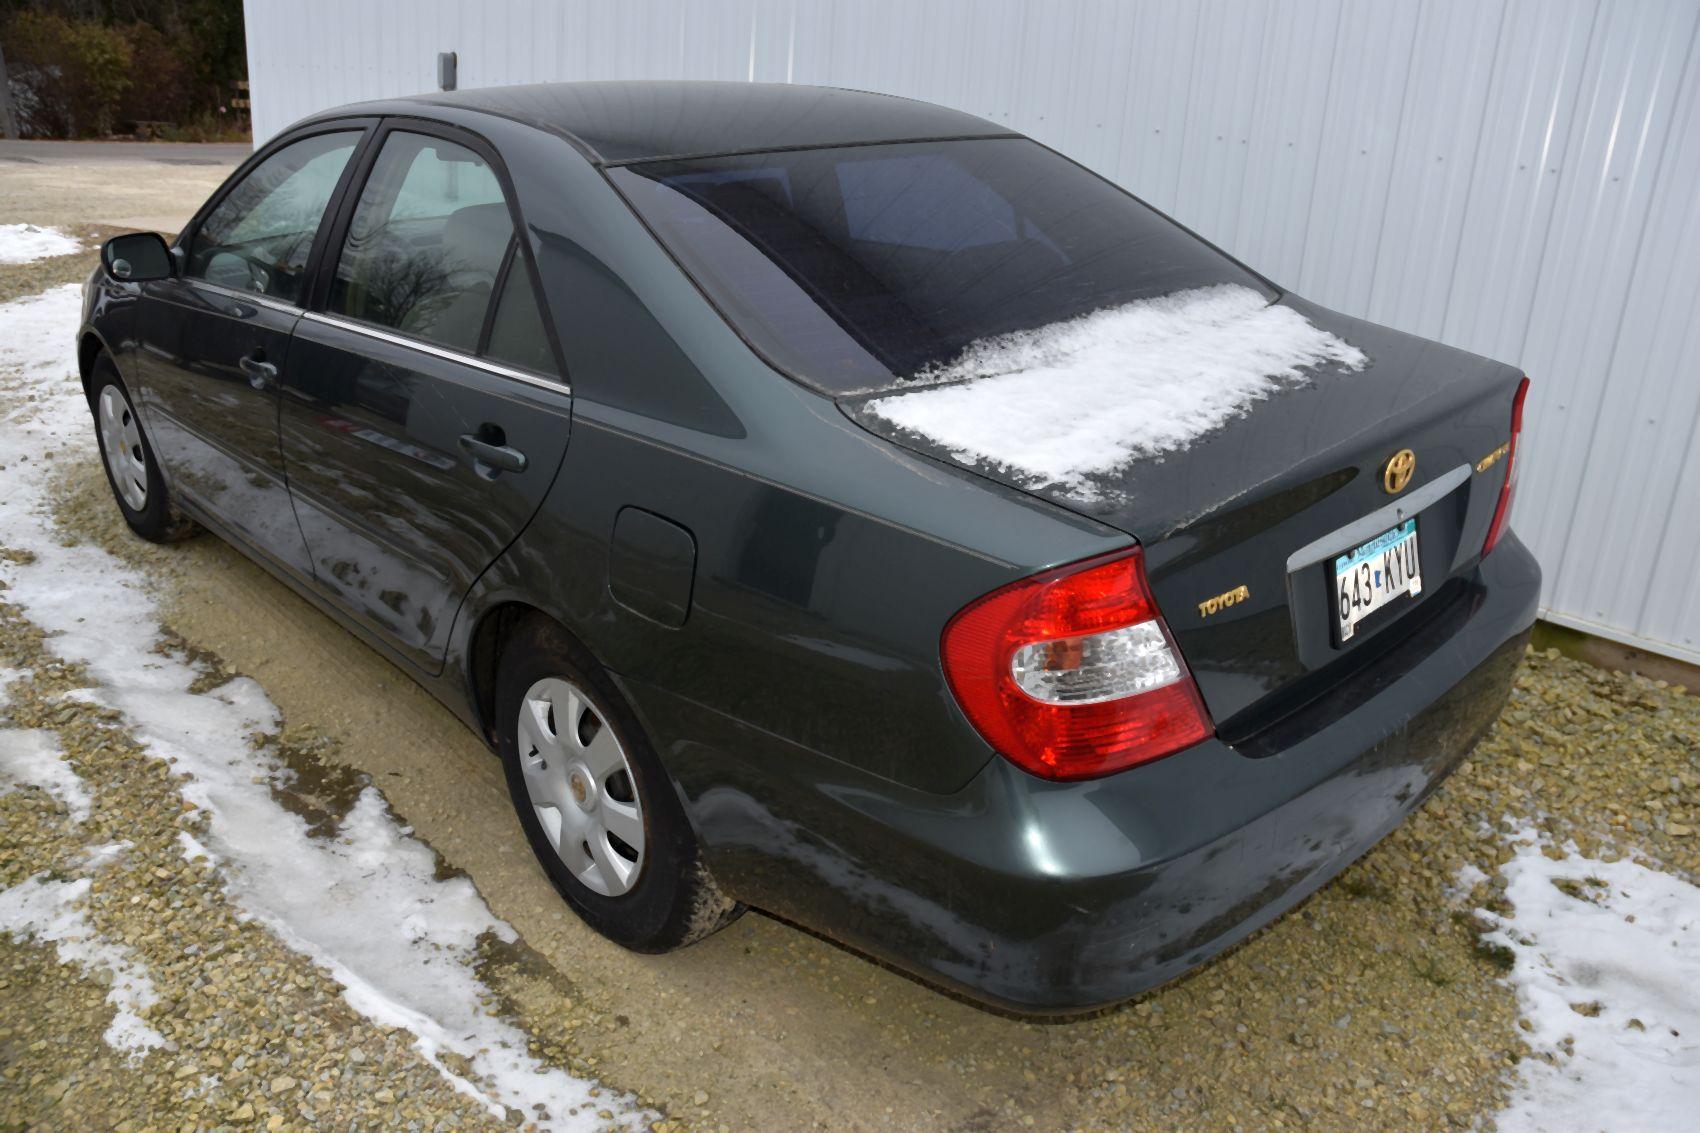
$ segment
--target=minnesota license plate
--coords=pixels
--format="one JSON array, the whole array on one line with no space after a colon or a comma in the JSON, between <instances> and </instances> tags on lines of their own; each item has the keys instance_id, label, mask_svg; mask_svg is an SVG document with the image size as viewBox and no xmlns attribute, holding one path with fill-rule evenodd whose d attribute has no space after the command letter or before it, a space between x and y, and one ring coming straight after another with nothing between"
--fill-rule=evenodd
<instances>
[{"instance_id":1,"label":"minnesota license plate","mask_svg":"<svg viewBox=\"0 0 1700 1133\"><path fill-rule=\"evenodd\" d=\"M1378 610L1406 594L1419 595L1422 589L1416 525L1413 518L1334 559L1335 609L1339 640L1344 642L1352 638L1359 623Z\"/></svg>"}]
</instances>

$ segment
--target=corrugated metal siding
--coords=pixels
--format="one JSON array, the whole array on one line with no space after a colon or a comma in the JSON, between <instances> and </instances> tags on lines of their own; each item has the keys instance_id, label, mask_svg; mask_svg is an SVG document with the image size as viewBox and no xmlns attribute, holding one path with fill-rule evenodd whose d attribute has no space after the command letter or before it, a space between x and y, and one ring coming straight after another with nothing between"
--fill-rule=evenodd
<instances>
[{"instance_id":1,"label":"corrugated metal siding","mask_svg":"<svg viewBox=\"0 0 1700 1133\"><path fill-rule=\"evenodd\" d=\"M459 51L461 86L593 78L686 77L817 83L887 91L950 105L1024 130L1118 181L1280 281L1324 304L1521 365L1536 378L1516 526L1544 563L1549 617L1625 641L1700 662L1700 204L1700 5L1693 0L1426 0L1407 2L1172 0L611 0L571 3L428 0L247 0L250 70L257 137L327 105L433 88L437 51Z\"/></svg>"}]
</instances>

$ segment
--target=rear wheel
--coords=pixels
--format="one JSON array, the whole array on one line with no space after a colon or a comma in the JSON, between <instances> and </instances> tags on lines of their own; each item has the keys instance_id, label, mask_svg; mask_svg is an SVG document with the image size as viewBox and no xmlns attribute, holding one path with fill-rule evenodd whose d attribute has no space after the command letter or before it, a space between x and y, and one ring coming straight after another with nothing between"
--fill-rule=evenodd
<instances>
[{"instance_id":1,"label":"rear wheel","mask_svg":"<svg viewBox=\"0 0 1700 1133\"><path fill-rule=\"evenodd\" d=\"M145 539L160 543L182 540L199 530L198 525L180 512L171 500L155 456L114 363L104 353L95 361L90 391L90 402L105 470L116 501L130 529Z\"/></svg>"},{"instance_id":2,"label":"rear wheel","mask_svg":"<svg viewBox=\"0 0 1700 1133\"><path fill-rule=\"evenodd\" d=\"M742 911L718 889L701 861L697 843L672 785L628 707L604 672L554 623L538 618L519 628L502 656L497 679L498 742L515 811L538 860L562 896L593 929L629 948L650 953L671 950L713 933Z\"/></svg>"}]
</instances>

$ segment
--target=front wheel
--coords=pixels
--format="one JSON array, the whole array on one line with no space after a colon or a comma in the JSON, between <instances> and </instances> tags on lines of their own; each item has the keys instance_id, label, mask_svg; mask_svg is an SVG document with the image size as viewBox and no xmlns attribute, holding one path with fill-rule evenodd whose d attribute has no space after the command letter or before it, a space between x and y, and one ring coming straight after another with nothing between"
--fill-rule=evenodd
<instances>
[{"instance_id":1,"label":"front wheel","mask_svg":"<svg viewBox=\"0 0 1700 1133\"><path fill-rule=\"evenodd\" d=\"M538 860L558 891L588 925L621 945L642 952L665 952L707 936L735 918L742 909L719 890L701 861L697 842L669 779L628 707L605 673L555 624L539 617L521 627L503 653L497 679L498 744L516 813Z\"/></svg>"},{"instance_id":2,"label":"front wheel","mask_svg":"<svg viewBox=\"0 0 1700 1133\"><path fill-rule=\"evenodd\" d=\"M158 543L178 541L198 532L198 526L178 509L171 500L155 455L114 363L104 353L95 361L90 391L90 403L103 462L114 497L129 527L142 538Z\"/></svg>"}]
</instances>

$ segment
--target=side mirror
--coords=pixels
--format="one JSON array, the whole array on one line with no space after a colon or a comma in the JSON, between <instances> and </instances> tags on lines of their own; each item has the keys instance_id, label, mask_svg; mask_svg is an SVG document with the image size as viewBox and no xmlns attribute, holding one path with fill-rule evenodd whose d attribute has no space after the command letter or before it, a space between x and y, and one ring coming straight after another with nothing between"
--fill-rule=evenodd
<instances>
[{"instance_id":1,"label":"side mirror","mask_svg":"<svg viewBox=\"0 0 1700 1133\"><path fill-rule=\"evenodd\" d=\"M138 282L168 278L174 274L174 261L170 250L163 238L156 233L146 232L120 235L106 241L101 248L101 262L107 273L114 279L125 282Z\"/></svg>"}]
</instances>

